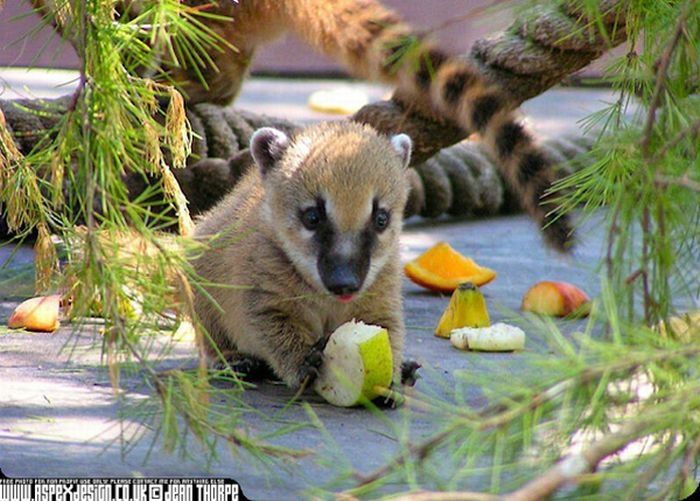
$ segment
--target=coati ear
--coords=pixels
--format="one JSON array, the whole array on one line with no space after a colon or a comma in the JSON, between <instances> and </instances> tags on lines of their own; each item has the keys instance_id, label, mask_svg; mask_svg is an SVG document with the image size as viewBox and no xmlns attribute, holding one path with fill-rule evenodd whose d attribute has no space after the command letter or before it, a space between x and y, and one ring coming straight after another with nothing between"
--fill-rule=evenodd
<instances>
[{"instance_id":1,"label":"coati ear","mask_svg":"<svg viewBox=\"0 0 700 501\"><path fill-rule=\"evenodd\" d=\"M267 174L282 157L289 144L289 138L285 133L277 129L269 127L264 127L256 131L251 138L250 145L250 149L253 159L260 169L263 176Z\"/></svg>"},{"instance_id":2,"label":"coati ear","mask_svg":"<svg viewBox=\"0 0 700 501\"><path fill-rule=\"evenodd\" d=\"M390 139L391 143L393 147L398 154L402 161L404 168L408 166L410 161L412 146L412 142L409 136L404 133L393 135Z\"/></svg>"}]
</instances>

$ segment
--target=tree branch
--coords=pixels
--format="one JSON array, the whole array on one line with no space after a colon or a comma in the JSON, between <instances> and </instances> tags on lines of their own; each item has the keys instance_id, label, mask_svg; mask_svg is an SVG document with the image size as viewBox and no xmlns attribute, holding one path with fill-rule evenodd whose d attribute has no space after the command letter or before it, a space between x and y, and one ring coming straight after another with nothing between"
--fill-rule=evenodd
<instances>
[{"instance_id":1,"label":"tree branch","mask_svg":"<svg viewBox=\"0 0 700 501\"><path fill-rule=\"evenodd\" d=\"M689 172L686 172L682 177L676 178L661 175L657 174L654 179L655 183L660 186L670 186L672 185L681 186L700 193L700 183L689 178Z\"/></svg>"},{"instance_id":2,"label":"tree branch","mask_svg":"<svg viewBox=\"0 0 700 501\"><path fill-rule=\"evenodd\" d=\"M688 136L692 141L700 132L700 119L698 119L688 127L677 134L672 140L667 143L655 154L650 163L655 164L661 160L666 155L668 151L676 146Z\"/></svg>"},{"instance_id":3,"label":"tree branch","mask_svg":"<svg viewBox=\"0 0 700 501\"><path fill-rule=\"evenodd\" d=\"M674 350L667 350L652 354L628 358L612 364L585 368L577 375L561 381L533 395L524 397L520 404L513 407L500 403L490 405L475 414L462 414L452 423L447 428L419 443L409 445L406 452L400 453L387 463L365 475L355 474L359 487L370 484L391 473L395 468L403 465L412 458L424 458L430 451L439 446L455 432L471 424L474 431L484 431L509 424L517 417L561 396L573 387L594 382L603 375L622 371L626 373L635 371L650 364L680 356L695 357L700 351L700 347L694 345ZM417 500L464 499L486 500L495 498L481 498L468 496L486 496L486 494L465 492L465 498L453 497L442 498L430 496L439 494L422 492L409 494L414 495L428 496L415 498ZM593 459L605 451L605 439L590 446L591 452L587 455L583 453L585 459L591 464ZM628 431L624 430L609 436L609 440L615 440ZM352 489L340 494L352 500ZM658 421L658 416L648 417L650 422ZM600 457L595 464L617 450ZM552 476L555 466L545 474ZM550 484L552 479L548 478L544 483ZM414 498L399 498L413 501ZM636 421L627 426L632 427ZM684 399L678 399L681 404ZM475 418L482 420L474 422ZM573 467L570 463L566 467Z\"/></svg>"},{"instance_id":4,"label":"tree branch","mask_svg":"<svg viewBox=\"0 0 700 501\"><path fill-rule=\"evenodd\" d=\"M660 104L662 92L665 84L667 72L674 50L685 28L685 24L690 11L690 7L696 0L688 0L679 16L674 32L670 41L659 59L657 77L644 128L641 145L642 151L645 157L649 156L649 148L656 116L656 112Z\"/></svg>"}]
</instances>

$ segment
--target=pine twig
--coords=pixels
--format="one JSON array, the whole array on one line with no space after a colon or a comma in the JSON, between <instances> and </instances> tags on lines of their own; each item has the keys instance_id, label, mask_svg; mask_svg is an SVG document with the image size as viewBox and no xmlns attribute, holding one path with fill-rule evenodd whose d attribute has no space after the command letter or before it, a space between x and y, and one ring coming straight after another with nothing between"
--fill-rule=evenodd
<instances>
[{"instance_id":1,"label":"pine twig","mask_svg":"<svg viewBox=\"0 0 700 501\"><path fill-rule=\"evenodd\" d=\"M514 419L523 413L534 409L558 397L574 386L589 383L604 374L620 371L633 372L646 365L676 357L694 357L700 353L700 347L693 345L676 350L662 351L653 355L622 360L612 365L591 367L585 369L577 375L559 382L530 397L519 407L509 407L500 403L488 406L479 412L478 416L484 419L474 427L475 431L484 431L508 424ZM458 419L442 431L415 445L411 444L406 452L397 454L391 461L365 475L358 474L354 475L359 487L370 484L389 474L395 468L403 465L411 458L424 458L435 448L440 445L456 431L465 427L464 420ZM352 489L339 494L341 499L354 499L351 493ZM412 501L421 500L461 499L463 498L426 498L406 498ZM490 498L467 498L463 499L473 499L477 501ZM464 493L468 495L474 495L479 493Z\"/></svg>"},{"instance_id":2,"label":"pine twig","mask_svg":"<svg viewBox=\"0 0 700 501\"><path fill-rule=\"evenodd\" d=\"M655 413L644 413L642 416L630 421L615 432L604 435L586 447L580 452L570 454L564 457L555 465L520 488L508 494L497 496L484 493L468 492L416 492L393 498L402 501L445 501L449 500L470 501L489 501L498 499L504 501L534 501L548 498L564 485L580 480L583 475L594 472L602 461L610 456L619 452L633 442L651 434L659 425L659 415ZM693 445L685 456L684 463L690 465L694 457L700 449L700 438ZM676 395L673 408L680 409L685 405L685 395Z\"/></svg>"},{"instance_id":3,"label":"pine twig","mask_svg":"<svg viewBox=\"0 0 700 501\"><path fill-rule=\"evenodd\" d=\"M695 440L691 446L687 449L683 459L680 472L681 482L684 483L688 479L691 474L691 469L694 462L698 461L698 457L700 454L700 434Z\"/></svg>"},{"instance_id":4,"label":"pine twig","mask_svg":"<svg viewBox=\"0 0 700 501\"><path fill-rule=\"evenodd\" d=\"M668 186L672 185L681 186L692 190L700 193L700 183L691 179L687 171L682 177L676 178L661 175L657 174L654 179L655 183L660 186Z\"/></svg>"},{"instance_id":5,"label":"pine twig","mask_svg":"<svg viewBox=\"0 0 700 501\"><path fill-rule=\"evenodd\" d=\"M597 374L597 370L588 370L575 377L558 383L530 397L528 401L519 407L509 408L502 404L491 405L479 412L478 416L484 419L474 428L478 431L485 431L489 429L496 428L508 423L524 412L530 411L562 394L576 383L584 383L594 379ZM409 457L415 457L422 458L428 455L431 450L440 445L451 435L456 431L464 427L464 420L457 420L439 433L416 445L409 445L407 454L399 454L390 462L366 475L355 474L360 486L369 484L381 478L387 474L395 467L403 465Z\"/></svg>"},{"instance_id":6,"label":"pine twig","mask_svg":"<svg viewBox=\"0 0 700 501\"><path fill-rule=\"evenodd\" d=\"M630 285L640 276L646 276L646 271L640 268L636 270L629 275L628 275L624 281L626 285Z\"/></svg>"},{"instance_id":7,"label":"pine twig","mask_svg":"<svg viewBox=\"0 0 700 501\"><path fill-rule=\"evenodd\" d=\"M643 158L652 166L650 149L657 110L661 103L661 98L666 83L668 70L673 54L684 31L691 7L697 0L687 0L679 16L671 39L656 63L657 73L654 89L642 134L642 139L640 145ZM649 282L649 272L648 267L650 259L649 255L652 237L652 230L650 208L645 206L642 213L642 231L643 235L642 248L642 275L644 320L648 325L651 321L652 307L652 301Z\"/></svg>"},{"instance_id":8,"label":"pine twig","mask_svg":"<svg viewBox=\"0 0 700 501\"><path fill-rule=\"evenodd\" d=\"M691 140L700 133L700 119L698 119L689 126L677 134L677 136L663 146L654 156L651 161L652 164L655 164L661 160L669 150L679 144L684 139L688 136Z\"/></svg>"},{"instance_id":9,"label":"pine twig","mask_svg":"<svg viewBox=\"0 0 700 501\"><path fill-rule=\"evenodd\" d=\"M618 222L621 209L621 201L617 200L611 221L607 237L607 246L605 259L608 278L611 279L613 271L613 246L616 236L619 231L619 226Z\"/></svg>"},{"instance_id":10,"label":"pine twig","mask_svg":"<svg viewBox=\"0 0 700 501\"><path fill-rule=\"evenodd\" d=\"M653 127L656 119L656 112L660 104L662 92L666 82L667 72L674 51L685 28L685 23L690 12L690 8L697 0L688 0L680 14L671 40L662 54L658 62L658 68L654 91L650 104L643 132L641 146L644 156L648 158Z\"/></svg>"},{"instance_id":11,"label":"pine twig","mask_svg":"<svg viewBox=\"0 0 700 501\"><path fill-rule=\"evenodd\" d=\"M643 235L642 242L642 260L641 271L643 294L643 299L644 319L647 326L651 323L651 301L649 281L649 273L650 249L652 237L651 219L649 207L645 205L642 215L642 231Z\"/></svg>"},{"instance_id":12,"label":"pine twig","mask_svg":"<svg viewBox=\"0 0 700 501\"><path fill-rule=\"evenodd\" d=\"M595 471L599 463L609 456L618 452L624 448L630 443L642 437L648 433L650 427L658 423L658 415L647 416L629 423L617 432L606 435L602 437L581 452L568 455L544 473L521 488L503 497L503 501L532 501L546 498L567 483L574 481L581 475Z\"/></svg>"},{"instance_id":13,"label":"pine twig","mask_svg":"<svg viewBox=\"0 0 700 501\"><path fill-rule=\"evenodd\" d=\"M502 498L498 496L484 493L462 491L440 492L422 491L403 495L393 499L401 501L494 501Z\"/></svg>"}]
</instances>

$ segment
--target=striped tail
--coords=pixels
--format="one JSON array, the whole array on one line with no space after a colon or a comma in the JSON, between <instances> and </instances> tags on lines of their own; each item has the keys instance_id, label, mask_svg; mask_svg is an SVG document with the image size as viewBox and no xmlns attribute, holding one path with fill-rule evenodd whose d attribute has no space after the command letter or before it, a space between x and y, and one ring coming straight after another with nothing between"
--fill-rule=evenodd
<instances>
[{"instance_id":1,"label":"striped tail","mask_svg":"<svg viewBox=\"0 0 700 501\"><path fill-rule=\"evenodd\" d=\"M341 62L356 76L395 84L403 100L428 109L460 126L466 134L477 131L494 157L501 172L512 191L518 194L522 206L539 224L548 243L559 250L568 250L573 242L573 231L567 215L553 216L551 198L547 193L556 177L554 162L538 147L533 137L517 119L509 99L497 88L487 83L476 69L465 59L448 56L429 41L416 34L397 15L374 0L294 0L285 3L290 22L302 38L319 50Z\"/></svg>"}]
</instances>

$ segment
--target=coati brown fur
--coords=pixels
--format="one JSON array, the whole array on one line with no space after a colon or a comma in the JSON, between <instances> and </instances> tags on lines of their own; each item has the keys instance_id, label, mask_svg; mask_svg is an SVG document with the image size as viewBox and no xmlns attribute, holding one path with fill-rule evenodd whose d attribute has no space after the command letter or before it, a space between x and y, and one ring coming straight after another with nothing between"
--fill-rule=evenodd
<instances>
[{"instance_id":1,"label":"coati brown fur","mask_svg":"<svg viewBox=\"0 0 700 501\"><path fill-rule=\"evenodd\" d=\"M485 81L466 59L449 56L426 38L416 33L393 12L374 0L182 0L187 4L207 12L225 16L231 20L199 19L231 45L207 52L214 62L198 70L168 67L168 73L180 86L189 102L229 103L236 97L257 48L289 31L293 31L315 48L344 65L355 76L394 84L401 99L426 114L445 118L462 128L465 134L478 132L497 160L497 164L511 188L519 196L521 204L541 226L548 242L556 248L563 249L571 246L572 230L567 216L555 218L549 212L552 206L542 205L549 200L548 191L556 177L552 160L536 145L532 136L514 116L508 97ZM138 12L140 0L124 0L118 4L120 15L127 16ZM35 6L52 6L55 0L33 0ZM200 71L206 81L201 83Z\"/></svg>"},{"instance_id":2,"label":"coati brown fur","mask_svg":"<svg viewBox=\"0 0 700 501\"><path fill-rule=\"evenodd\" d=\"M228 196L197 222L196 236L203 239L219 235L202 255L194 260L195 271L206 283L217 284L206 288L209 295L197 294L195 302L196 313L216 345L206 342L209 358L248 356L265 362L291 387L299 386L308 376L313 377L322 360L320 354L326 339L339 325L354 319L388 328L394 359L394 383L400 383L404 326L402 317L399 248L402 214L408 191L405 173L410 157L411 141L404 133L387 138L366 125L348 122L319 124L303 130L291 138L278 130L266 127L257 131L251 140L251 153L258 168L251 168Z\"/></svg>"}]
</instances>

